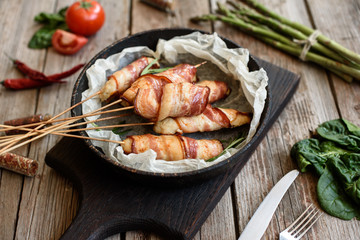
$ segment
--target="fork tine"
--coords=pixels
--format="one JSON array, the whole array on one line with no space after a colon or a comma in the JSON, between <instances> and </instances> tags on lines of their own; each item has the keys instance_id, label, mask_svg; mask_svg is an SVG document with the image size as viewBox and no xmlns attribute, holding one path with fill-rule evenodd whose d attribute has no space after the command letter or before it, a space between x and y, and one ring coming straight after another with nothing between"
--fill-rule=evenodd
<instances>
[{"instance_id":1,"label":"fork tine","mask_svg":"<svg viewBox=\"0 0 360 240\"><path fill-rule=\"evenodd\" d=\"M322 214L323 213L317 214L321 211L319 210L317 210L313 216L309 219L308 220L303 226L303 227L299 229L299 231L295 234L299 234L303 228L307 225L309 226L304 230L303 231L298 237L299 240L302 236L304 236L305 232L306 234L308 230L312 227ZM316 218L313 220L312 220L315 216Z\"/></svg>"},{"instance_id":2,"label":"fork tine","mask_svg":"<svg viewBox=\"0 0 360 240\"><path fill-rule=\"evenodd\" d=\"M314 224L320 217L323 213L318 209L311 204L290 226L281 232L279 236L281 240L299 240Z\"/></svg>"},{"instance_id":3,"label":"fork tine","mask_svg":"<svg viewBox=\"0 0 360 240\"><path fill-rule=\"evenodd\" d=\"M291 228L300 221L305 214L307 214L308 211L310 207L312 207L313 204L311 204L297 219L289 226L284 230L289 230Z\"/></svg>"},{"instance_id":4,"label":"fork tine","mask_svg":"<svg viewBox=\"0 0 360 240\"><path fill-rule=\"evenodd\" d=\"M293 235L297 235L297 234L293 232L297 231L301 231L306 225L306 223L304 224L305 221L308 221L308 218L312 216L313 212L317 209L313 208L313 206L314 205L310 205L298 219L301 220L291 231L288 232ZM306 214L305 216L303 215ZM310 210L309 212L309 208ZM301 229L298 229L299 228Z\"/></svg>"}]
</instances>

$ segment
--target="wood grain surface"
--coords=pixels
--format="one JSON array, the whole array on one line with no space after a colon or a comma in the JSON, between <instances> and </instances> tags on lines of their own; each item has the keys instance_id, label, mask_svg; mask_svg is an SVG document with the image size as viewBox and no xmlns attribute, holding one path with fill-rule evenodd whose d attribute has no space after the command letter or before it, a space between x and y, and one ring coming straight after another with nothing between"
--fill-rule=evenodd
<instances>
[{"instance_id":1,"label":"wood grain surface","mask_svg":"<svg viewBox=\"0 0 360 240\"><path fill-rule=\"evenodd\" d=\"M296 93L234 182L202 227L194 239L237 239L256 209L275 183L287 172L297 167L289 155L290 148L297 141L309 136L309 130L313 129L321 122L340 117L346 118L360 126L360 82L348 84L314 64L302 62L240 32L236 29L220 23L195 25L189 22L188 18L215 10L215 0L178 0L174 17L145 5L138 0L99 0L106 12L106 23L97 34L89 38L89 43L78 53L72 56L61 56L51 48L44 50L33 50L26 46L33 33L41 27L33 21L33 17L41 11L54 12L65 6L69 5L74 1L68 0L36 0L32 1L20 0L1 0L0 5L0 65L1 79L21 76L14 68L5 53L26 62L32 67L48 74L59 72L82 62L86 63L99 51L116 40L134 33L155 28L170 27L189 27L209 31L215 31L224 36L249 49L253 55L301 75L301 81ZM58 239L69 225L78 209L78 195L71 182L43 163L45 155L61 138L49 136L15 151L18 153L38 160L40 164L38 175L31 179L6 170L0 170L0 239ZM277 0L269 1L261 0L266 6L291 19L313 27L356 52L360 53L360 0L315 0ZM32 115L36 113L49 113L54 115L69 107L72 88L76 79L76 75L67 79L68 84L54 85L39 90L11 91L0 88L0 122L10 119ZM278 233L311 203L317 204L315 189L317 179L310 174L301 174L285 196L275 214L263 239L277 239ZM343 221L325 214L304 239L360 239L360 221ZM161 239L152 233L136 231L119 234L110 238L131 240L140 239Z\"/></svg>"}]
</instances>

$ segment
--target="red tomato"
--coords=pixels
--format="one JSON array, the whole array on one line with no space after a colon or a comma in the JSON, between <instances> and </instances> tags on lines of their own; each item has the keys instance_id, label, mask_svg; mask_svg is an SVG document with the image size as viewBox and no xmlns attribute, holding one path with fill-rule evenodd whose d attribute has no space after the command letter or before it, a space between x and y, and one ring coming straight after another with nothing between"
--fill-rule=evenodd
<instances>
[{"instance_id":1,"label":"red tomato","mask_svg":"<svg viewBox=\"0 0 360 240\"><path fill-rule=\"evenodd\" d=\"M105 13L101 5L97 2L93 0L82 0L76 2L69 7L66 13L66 22L70 30L74 33L86 36L94 35L102 26L105 20Z\"/></svg>"},{"instance_id":2,"label":"red tomato","mask_svg":"<svg viewBox=\"0 0 360 240\"><path fill-rule=\"evenodd\" d=\"M69 55L73 54L80 50L87 42L88 41L85 37L78 35L77 35L63 30L57 29L59 30L56 30L52 37L52 45L55 49L57 51L62 54Z\"/></svg>"}]
</instances>

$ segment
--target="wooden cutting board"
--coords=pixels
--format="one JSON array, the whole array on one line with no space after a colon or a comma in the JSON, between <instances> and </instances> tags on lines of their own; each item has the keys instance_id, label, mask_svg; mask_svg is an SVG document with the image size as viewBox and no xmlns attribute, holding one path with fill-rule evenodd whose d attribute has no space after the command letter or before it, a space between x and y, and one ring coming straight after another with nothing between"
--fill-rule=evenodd
<instances>
[{"instance_id":1,"label":"wooden cutting board","mask_svg":"<svg viewBox=\"0 0 360 240\"><path fill-rule=\"evenodd\" d=\"M159 234L166 239L192 239L239 173L242 168L290 99L295 91L300 79L298 75L257 58L258 64L268 72L269 80L269 89L271 100L270 108L271 116L265 123L265 129L261 138L252 147L247 150L246 158L224 173L213 178L188 186L164 187L142 184L124 176L118 172L109 164L101 159L88 148L82 140L73 138L64 138L48 152L45 160L48 165L72 180L80 194L80 200L78 213L72 223L60 239L103 239L116 233L142 229Z\"/></svg>"}]
</instances>

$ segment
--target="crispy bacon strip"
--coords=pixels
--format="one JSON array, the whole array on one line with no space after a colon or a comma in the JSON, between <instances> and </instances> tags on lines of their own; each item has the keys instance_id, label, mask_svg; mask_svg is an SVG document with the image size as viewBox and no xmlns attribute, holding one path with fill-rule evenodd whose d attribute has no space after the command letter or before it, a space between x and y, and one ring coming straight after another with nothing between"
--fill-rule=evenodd
<instances>
[{"instance_id":1,"label":"crispy bacon strip","mask_svg":"<svg viewBox=\"0 0 360 240\"><path fill-rule=\"evenodd\" d=\"M174 135L165 135L157 136L149 134L144 135L130 136L125 139L121 145L123 149L126 154L133 153L141 153L151 149L157 153L157 158L155 159L160 159L170 161L185 159L202 159L207 160L218 155L223 151L223 147L220 141L216 140L198 140L182 136Z\"/></svg>"},{"instance_id":2,"label":"crispy bacon strip","mask_svg":"<svg viewBox=\"0 0 360 240\"><path fill-rule=\"evenodd\" d=\"M126 90L121 97L123 99L128 103L125 105L133 104L138 88L157 88L166 84L167 83L196 82L196 74L197 68L189 64L180 64L170 69L160 73L151 75L146 75L139 78L131 85L131 87Z\"/></svg>"},{"instance_id":3,"label":"crispy bacon strip","mask_svg":"<svg viewBox=\"0 0 360 240\"><path fill-rule=\"evenodd\" d=\"M149 57L141 57L120 70L112 74L109 78L105 85L101 90L100 97L101 101L105 101L116 96L120 93L124 91L131 86L132 83L139 77L141 73L154 59Z\"/></svg>"},{"instance_id":4,"label":"crispy bacon strip","mask_svg":"<svg viewBox=\"0 0 360 240\"><path fill-rule=\"evenodd\" d=\"M154 128L154 132L161 134L189 133L198 132L213 131L218 130L224 128L231 128L240 126L251 122L251 118L250 113L246 113L231 109L215 108L208 105L203 113L199 115L189 117L167 118L161 121L155 123Z\"/></svg>"},{"instance_id":5,"label":"crispy bacon strip","mask_svg":"<svg viewBox=\"0 0 360 240\"><path fill-rule=\"evenodd\" d=\"M137 79L123 94L121 98L128 103L124 105L128 105L133 104L136 94L139 88L147 89L148 88L153 88L157 91L166 84L171 82L167 77L163 77L155 75L149 75L145 75ZM209 99L209 103L212 103L216 101L224 98L230 94L230 90L225 82L205 80L195 84L201 86L209 87L210 91Z\"/></svg>"},{"instance_id":6,"label":"crispy bacon strip","mask_svg":"<svg viewBox=\"0 0 360 240\"><path fill-rule=\"evenodd\" d=\"M148 74L143 76L142 76L135 81L131 86L131 87L126 90L121 97L123 99L129 104L133 104L137 93L138 89L142 88L143 89L153 88L156 92L162 92L162 87L166 84L171 82L167 77L152 75L153 74Z\"/></svg>"},{"instance_id":7,"label":"crispy bacon strip","mask_svg":"<svg viewBox=\"0 0 360 240\"><path fill-rule=\"evenodd\" d=\"M167 84L163 87L163 91L161 99L161 102L157 118L157 121L160 121L168 117L193 116L201 114L205 109L208 102L210 91L208 87L199 86L188 83L182 83L178 84Z\"/></svg>"},{"instance_id":8,"label":"crispy bacon strip","mask_svg":"<svg viewBox=\"0 0 360 240\"><path fill-rule=\"evenodd\" d=\"M202 86L206 86L210 88L209 102L212 103L226 97L230 94L230 89L226 83L221 81L216 81L204 80L195 84Z\"/></svg>"},{"instance_id":9,"label":"crispy bacon strip","mask_svg":"<svg viewBox=\"0 0 360 240\"><path fill-rule=\"evenodd\" d=\"M160 73L155 74L155 75L160 76L167 77L170 81L174 83L191 82L196 82L197 80L196 74L197 70L198 69L194 66L189 64L179 64L174 67L170 69Z\"/></svg>"},{"instance_id":10,"label":"crispy bacon strip","mask_svg":"<svg viewBox=\"0 0 360 240\"><path fill-rule=\"evenodd\" d=\"M168 83L162 89L162 93L159 89L157 92L154 88L144 89L139 88L134 102L135 112L145 118L158 121L162 120L168 117L192 116L200 114L205 110L208 100L210 89L206 87L194 85L190 83L179 83L181 84Z\"/></svg>"}]
</instances>

